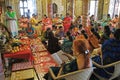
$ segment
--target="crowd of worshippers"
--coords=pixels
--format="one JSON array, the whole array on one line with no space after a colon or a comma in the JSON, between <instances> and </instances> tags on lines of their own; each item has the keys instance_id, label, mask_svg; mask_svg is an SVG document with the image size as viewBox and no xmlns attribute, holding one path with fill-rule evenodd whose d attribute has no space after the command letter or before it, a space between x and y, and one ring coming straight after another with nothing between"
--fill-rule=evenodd
<instances>
[{"instance_id":1,"label":"crowd of worshippers","mask_svg":"<svg viewBox=\"0 0 120 80\"><path fill-rule=\"evenodd\" d=\"M16 30L12 32L13 29L9 27L11 27L10 25L8 28L8 32L9 30L12 34L12 37L16 37L17 36L22 37L26 35L27 36L30 38L42 37L41 38L41 39L43 43L51 54L52 54L60 50L61 50L74 56L77 60L78 69L82 69L88 67L90 67L90 55L88 54L92 54L93 50L97 48L101 49L97 52L99 55L92 58L92 60L96 61L97 63L101 64L101 57L99 56L102 56L103 64L109 64L116 61L120 60L120 32L118 20L118 15L115 15L115 18L111 19L110 14L107 15L103 20L99 21L95 21L94 16L93 14L87 21L87 26L83 26L82 23L82 17L80 16L77 17L75 21L73 21L73 19L68 12L64 18L62 17L64 16L59 16L57 13L52 19L50 18L46 15L41 19L43 20L38 20L38 16L34 14L33 13L32 18L28 19L23 16L18 20L18 24L19 28L20 29L18 35ZM97 73L101 76L106 77L104 78L108 78L112 75L107 74L104 70L98 68L94 71ZM7 16L8 21L10 20L10 22L15 20L17 19L11 19L16 14L10 15L8 11ZM113 66L112 68L108 69L106 69L107 71L112 73L114 70ZM2 30L3 26L1 24L0 26L0 30ZM11 9L11 7L8 7L8 9ZM12 16L9 19L8 17ZM0 34L1 36L2 34L2 33Z\"/></svg>"}]
</instances>

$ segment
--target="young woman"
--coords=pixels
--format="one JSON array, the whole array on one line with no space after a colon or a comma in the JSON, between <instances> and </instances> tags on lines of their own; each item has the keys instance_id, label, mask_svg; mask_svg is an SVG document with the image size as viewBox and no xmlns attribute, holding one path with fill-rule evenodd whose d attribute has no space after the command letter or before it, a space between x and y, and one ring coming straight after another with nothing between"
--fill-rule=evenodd
<instances>
[{"instance_id":1,"label":"young woman","mask_svg":"<svg viewBox=\"0 0 120 80\"><path fill-rule=\"evenodd\" d=\"M10 33L11 31L12 37L14 37L18 35L18 27L17 22L16 13L13 11L11 6L7 6L6 18L7 26L8 29Z\"/></svg>"}]
</instances>

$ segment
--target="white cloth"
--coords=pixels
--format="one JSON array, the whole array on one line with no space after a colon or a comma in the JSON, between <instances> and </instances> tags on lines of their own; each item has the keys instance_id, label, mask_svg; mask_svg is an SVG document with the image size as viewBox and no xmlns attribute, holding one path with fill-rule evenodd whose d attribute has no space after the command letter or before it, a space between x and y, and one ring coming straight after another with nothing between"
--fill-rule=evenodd
<instances>
[{"instance_id":1,"label":"white cloth","mask_svg":"<svg viewBox=\"0 0 120 80\"><path fill-rule=\"evenodd\" d=\"M6 24L8 29L12 34L13 37L18 35L18 28L17 21L15 20L10 20L7 18L11 18L6 12L6 18L7 22L6 20L7 24ZM15 16L15 18L16 18L16 17Z\"/></svg>"}]
</instances>

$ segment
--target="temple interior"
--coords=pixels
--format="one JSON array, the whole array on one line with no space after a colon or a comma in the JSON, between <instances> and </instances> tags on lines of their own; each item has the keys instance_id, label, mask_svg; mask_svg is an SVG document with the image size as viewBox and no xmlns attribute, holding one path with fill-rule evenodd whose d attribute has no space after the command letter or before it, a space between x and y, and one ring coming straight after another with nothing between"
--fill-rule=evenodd
<instances>
[{"instance_id":1,"label":"temple interior","mask_svg":"<svg viewBox=\"0 0 120 80\"><path fill-rule=\"evenodd\" d=\"M120 80L120 0L0 0L0 80Z\"/></svg>"}]
</instances>

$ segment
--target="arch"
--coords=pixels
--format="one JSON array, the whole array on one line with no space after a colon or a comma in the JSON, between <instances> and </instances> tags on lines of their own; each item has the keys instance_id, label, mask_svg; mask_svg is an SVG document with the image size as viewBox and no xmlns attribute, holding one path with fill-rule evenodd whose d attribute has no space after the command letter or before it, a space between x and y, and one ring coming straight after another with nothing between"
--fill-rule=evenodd
<instances>
[{"instance_id":1,"label":"arch","mask_svg":"<svg viewBox=\"0 0 120 80\"><path fill-rule=\"evenodd\" d=\"M53 10L53 14L56 14L58 11L58 7L56 3L54 3L52 4Z\"/></svg>"}]
</instances>

